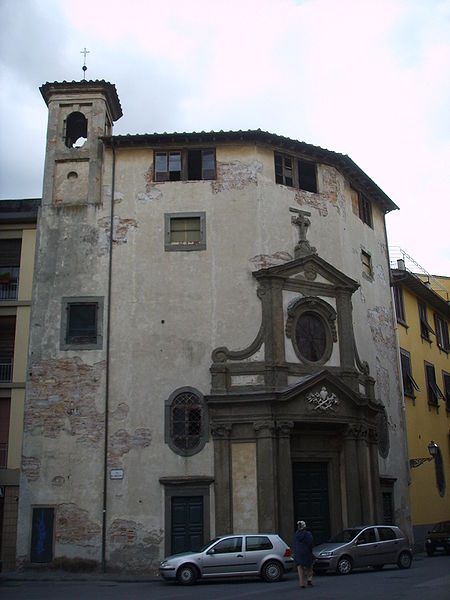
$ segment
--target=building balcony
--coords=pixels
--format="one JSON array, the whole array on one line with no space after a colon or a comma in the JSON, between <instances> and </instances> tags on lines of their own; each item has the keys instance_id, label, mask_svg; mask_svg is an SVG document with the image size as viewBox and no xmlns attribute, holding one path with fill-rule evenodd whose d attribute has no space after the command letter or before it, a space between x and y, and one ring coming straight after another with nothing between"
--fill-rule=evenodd
<instances>
[{"instance_id":1,"label":"building balcony","mask_svg":"<svg viewBox=\"0 0 450 600\"><path fill-rule=\"evenodd\" d=\"M0 266L0 300L16 300L18 297L18 289L20 267L16 266Z\"/></svg>"},{"instance_id":2,"label":"building balcony","mask_svg":"<svg viewBox=\"0 0 450 600\"><path fill-rule=\"evenodd\" d=\"M13 362L12 358L10 359L0 359L0 383L6 383L12 381L13 367Z\"/></svg>"},{"instance_id":3,"label":"building balcony","mask_svg":"<svg viewBox=\"0 0 450 600\"><path fill-rule=\"evenodd\" d=\"M18 281L12 281L6 283L4 282L0 283L0 300L16 300L18 297Z\"/></svg>"}]
</instances>

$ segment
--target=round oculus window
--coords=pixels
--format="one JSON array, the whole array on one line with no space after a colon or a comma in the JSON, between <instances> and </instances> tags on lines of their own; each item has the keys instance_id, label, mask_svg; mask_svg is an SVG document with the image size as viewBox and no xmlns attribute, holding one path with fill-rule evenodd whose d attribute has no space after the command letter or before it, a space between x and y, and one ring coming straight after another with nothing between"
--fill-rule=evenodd
<instances>
[{"instance_id":1,"label":"round oculus window","mask_svg":"<svg viewBox=\"0 0 450 600\"><path fill-rule=\"evenodd\" d=\"M310 312L304 312L298 317L295 328L295 339L298 351L303 358L311 362L318 362L323 358L327 347L327 334L325 325L322 319L316 313Z\"/></svg>"}]
</instances>

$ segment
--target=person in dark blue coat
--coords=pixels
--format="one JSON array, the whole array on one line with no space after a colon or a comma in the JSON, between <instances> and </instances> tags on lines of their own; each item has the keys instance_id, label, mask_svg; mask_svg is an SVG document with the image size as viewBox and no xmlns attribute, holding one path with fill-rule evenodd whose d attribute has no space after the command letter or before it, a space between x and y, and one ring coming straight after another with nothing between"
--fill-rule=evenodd
<instances>
[{"instance_id":1,"label":"person in dark blue coat","mask_svg":"<svg viewBox=\"0 0 450 600\"><path fill-rule=\"evenodd\" d=\"M312 551L313 545L313 538L311 532L306 529L306 523L301 520L297 522L297 530L294 539L294 556L297 567L299 577L300 587L304 589L304 573L306 572L307 585L312 587L313 566L313 555Z\"/></svg>"}]
</instances>

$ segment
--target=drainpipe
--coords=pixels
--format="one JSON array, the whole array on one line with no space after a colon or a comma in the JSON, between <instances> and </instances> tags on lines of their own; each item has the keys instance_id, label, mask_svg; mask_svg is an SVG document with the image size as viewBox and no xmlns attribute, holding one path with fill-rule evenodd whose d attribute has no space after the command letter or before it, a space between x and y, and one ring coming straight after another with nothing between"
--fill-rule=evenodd
<instances>
[{"instance_id":1,"label":"drainpipe","mask_svg":"<svg viewBox=\"0 0 450 600\"><path fill-rule=\"evenodd\" d=\"M102 534L102 551L101 564L102 572L106 573L106 562L105 558L106 550L106 535L107 497L108 467L108 434L109 400L110 368L110 339L111 317L111 300L112 278L112 262L113 240L114 210L115 176L115 164L116 158L114 144L112 140L112 172L111 195L110 224L109 256L108 275L107 305L106 326L106 358L105 381L105 393L104 440L104 461L103 484Z\"/></svg>"}]
</instances>

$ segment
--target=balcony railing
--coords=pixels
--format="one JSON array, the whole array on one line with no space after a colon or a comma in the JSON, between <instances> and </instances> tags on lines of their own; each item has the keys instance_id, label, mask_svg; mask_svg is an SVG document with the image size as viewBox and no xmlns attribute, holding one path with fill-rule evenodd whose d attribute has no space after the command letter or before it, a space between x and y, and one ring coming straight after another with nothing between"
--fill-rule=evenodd
<instances>
[{"instance_id":1,"label":"balcony railing","mask_svg":"<svg viewBox=\"0 0 450 600\"><path fill-rule=\"evenodd\" d=\"M20 266L0 266L0 300L16 300L18 297L18 286L20 270Z\"/></svg>"},{"instance_id":2,"label":"balcony railing","mask_svg":"<svg viewBox=\"0 0 450 600\"><path fill-rule=\"evenodd\" d=\"M0 469L6 469L7 467L8 448L8 444L7 442L4 442L0 443Z\"/></svg>"},{"instance_id":3,"label":"balcony railing","mask_svg":"<svg viewBox=\"0 0 450 600\"><path fill-rule=\"evenodd\" d=\"M0 283L0 300L14 300L18 298L18 282Z\"/></svg>"},{"instance_id":4,"label":"balcony railing","mask_svg":"<svg viewBox=\"0 0 450 600\"><path fill-rule=\"evenodd\" d=\"M12 380L13 367L13 363L12 359L8 360L3 359L0 363L0 382L4 383L7 382L11 382Z\"/></svg>"}]
</instances>

